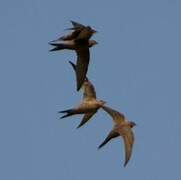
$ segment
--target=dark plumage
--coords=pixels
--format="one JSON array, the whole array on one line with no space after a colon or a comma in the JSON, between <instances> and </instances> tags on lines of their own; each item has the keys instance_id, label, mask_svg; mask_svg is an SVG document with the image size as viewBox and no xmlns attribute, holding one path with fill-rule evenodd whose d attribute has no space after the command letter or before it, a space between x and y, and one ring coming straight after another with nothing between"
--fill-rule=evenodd
<instances>
[{"instance_id":1,"label":"dark plumage","mask_svg":"<svg viewBox=\"0 0 181 180\"><path fill-rule=\"evenodd\" d=\"M69 34L61 37L56 40L49 43L51 45L55 47L49 51L54 51L66 49L71 50L75 50L77 56L76 71L77 91L80 89L85 79L88 69L89 62L90 58L90 53L89 48L97 44L97 42L93 40L90 40L91 37L96 31L89 26L85 26L79 23L72 21L71 21L73 25L72 32Z\"/></svg>"}]
</instances>

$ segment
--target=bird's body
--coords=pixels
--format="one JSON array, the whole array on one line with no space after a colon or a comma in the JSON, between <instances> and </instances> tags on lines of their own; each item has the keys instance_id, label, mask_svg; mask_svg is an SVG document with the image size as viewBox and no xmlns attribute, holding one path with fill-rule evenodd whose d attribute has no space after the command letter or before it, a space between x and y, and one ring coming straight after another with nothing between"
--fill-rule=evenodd
<instances>
[{"instance_id":1,"label":"bird's body","mask_svg":"<svg viewBox=\"0 0 181 180\"><path fill-rule=\"evenodd\" d=\"M132 129L136 124L133 122L127 120L123 114L106 106L101 107L111 116L114 124L113 128L104 141L100 144L99 148L103 147L106 144L112 139L117 137L120 136L123 138L125 150L125 161L124 166L126 166L130 158L131 157L134 140L134 135Z\"/></svg>"}]
</instances>

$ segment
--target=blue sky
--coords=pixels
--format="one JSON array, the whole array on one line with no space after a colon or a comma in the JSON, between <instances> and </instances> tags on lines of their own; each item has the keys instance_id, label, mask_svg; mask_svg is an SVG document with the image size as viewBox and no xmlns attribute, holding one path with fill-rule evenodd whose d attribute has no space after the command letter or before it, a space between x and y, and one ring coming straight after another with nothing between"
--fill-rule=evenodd
<instances>
[{"instance_id":1,"label":"blue sky","mask_svg":"<svg viewBox=\"0 0 181 180\"><path fill-rule=\"evenodd\" d=\"M41 0L17 1L3 0L0 7L0 20L1 24L0 33L0 44L1 48L0 59L0 80L1 84L0 103L1 112L0 117L0 141L1 145L0 152L0 179L7 180L13 179L18 180L44 180L73 179L77 180L108 179L125 179L163 180L177 179L181 178L180 171L181 133L180 129L181 121L180 109L181 105L181 85L180 81L181 73L180 69L181 65L181 20L181 2L177 0L154 0L150 1L140 0L118 0L106 2L93 0L89 1L78 0L74 1L64 0L45 1ZM134 129L136 140L134 146L132 157L126 168L123 167L124 159L123 143L119 138L112 141L100 150L96 149L112 128L111 118L101 109L92 120L79 130L76 129L81 117L79 116L58 120L59 116L58 111L63 110L78 104L82 97L81 92L77 93L75 89L75 76L67 60L76 61L76 55L70 52L48 53L50 47L47 43L65 33L64 29L70 27L70 20L74 20L86 25L90 25L99 32L92 38L100 43L91 49L91 60L88 73L88 77L96 87L98 98L106 101L109 106L124 113L130 119L138 124Z\"/></svg>"}]
</instances>

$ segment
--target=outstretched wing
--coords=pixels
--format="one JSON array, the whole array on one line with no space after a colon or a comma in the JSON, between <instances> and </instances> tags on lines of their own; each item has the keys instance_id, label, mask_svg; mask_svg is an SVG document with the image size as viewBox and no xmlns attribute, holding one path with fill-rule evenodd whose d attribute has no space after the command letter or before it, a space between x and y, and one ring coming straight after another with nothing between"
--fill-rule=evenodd
<instances>
[{"instance_id":1,"label":"outstretched wing","mask_svg":"<svg viewBox=\"0 0 181 180\"><path fill-rule=\"evenodd\" d=\"M86 76L88 69L89 62L90 58L90 54L89 49L87 45L82 45L80 49L79 47L77 51L76 49L77 57L76 72L77 88L77 92L80 89L84 82L86 78Z\"/></svg>"},{"instance_id":2,"label":"outstretched wing","mask_svg":"<svg viewBox=\"0 0 181 180\"><path fill-rule=\"evenodd\" d=\"M113 121L117 124L119 124L125 121L125 116L121 113L107 106L104 106L102 107L103 109L104 110L112 117Z\"/></svg>"},{"instance_id":3,"label":"outstretched wing","mask_svg":"<svg viewBox=\"0 0 181 180\"><path fill-rule=\"evenodd\" d=\"M93 111L95 112L87 113L83 116L83 118L77 128L80 128L82 126L92 118L92 116L98 111Z\"/></svg>"},{"instance_id":4,"label":"outstretched wing","mask_svg":"<svg viewBox=\"0 0 181 180\"><path fill-rule=\"evenodd\" d=\"M87 99L88 100L92 99L96 99L96 93L95 89L93 85L89 80L85 80L84 84L83 85L84 92L83 95L83 99Z\"/></svg>"},{"instance_id":5,"label":"outstretched wing","mask_svg":"<svg viewBox=\"0 0 181 180\"><path fill-rule=\"evenodd\" d=\"M77 22L71 20L70 22L72 23L74 29L75 28L84 28L85 26L84 25Z\"/></svg>"},{"instance_id":6,"label":"outstretched wing","mask_svg":"<svg viewBox=\"0 0 181 180\"><path fill-rule=\"evenodd\" d=\"M134 134L132 130L130 130L132 129L128 127L124 127L123 132L124 130L122 137L124 142L125 156L125 161L124 166L126 166L131 157L132 151L134 140Z\"/></svg>"},{"instance_id":7,"label":"outstretched wing","mask_svg":"<svg viewBox=\"0 0 181 180\"><path fill-rule=\"evenodd\" d=\"M108 134L108 135L104 141L99 145L98 149L99 149L109 142L110 140L119 136L120 134L117 132L113 130Z\"/></svg>"},{"instance_id":8,"label":"outstretched wing","mask_svg":"<svg viewBox=\"0 0 181 180\"><path fill-rule=\"evenodd\" d=\"M63 41L68 40L72 40L77 38L81 31L81 29L75 29L75 30L66 35L62 36L56 40L65 40Z\"/></svg>"},{"instance_id":9,"label":"outstretched wing","mask_svg":"<svg viewBox=\"0 0 181 180\"><path fill-rule=\"evenodd\" d=\"M82 86L84 92L83 97L84 99L88 99L92 98L96 99L96 93L95 89L93 85L87 77L86 77ZM76 73L76 66L73 62L69 61L69 62L73 68Z\"/></svg>"}]
</instances>

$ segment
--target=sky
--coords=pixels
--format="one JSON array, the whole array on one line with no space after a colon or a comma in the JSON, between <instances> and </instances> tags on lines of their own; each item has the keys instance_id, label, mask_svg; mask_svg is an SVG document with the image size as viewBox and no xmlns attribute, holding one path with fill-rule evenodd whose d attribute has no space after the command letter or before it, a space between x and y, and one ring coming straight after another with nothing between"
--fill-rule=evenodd
<instances>
[{"instance_id":1,"label":"sky","mask_svg":"<svg viewBox=\"0 0 181 180\"><path fill-rule=\"evenodd\" d=\"M0 58L0 107L1 111L0 116L0 179L7 180L50 180L60 180L72 179L76 180L109 179L121 179L168 180L181 178L180 171L181 133L180 129L181 123L181 94L181 80L181 50L181 2L177 0L116 0L112 1L58 0L47 1L41 0L18 0L14 1L2 0L0 4L0 45L1 49ZM60 114L57 112L78 105L82 98L82 92L76 92L75 74L67 61L77 61L74 52L65 51L54 53L49 51L50 47L49 42L68 32L64 30L71 26L70 19L95 28L99 32L91 38L99 43L91 49L91 56L88 77L95 86L98 98L106 101L107 105L123 113L129 120L134 121L137 125L133 130L135 134L135 142L131 159L125 168L123 167L124 161L124 145L120 138L111 141L106 146L99 150L96 149L112 128L112 120L102 109L83 128L75 129L81 120L81 116L77 116L59 120Z\"/></svg>"}]
</instances>

